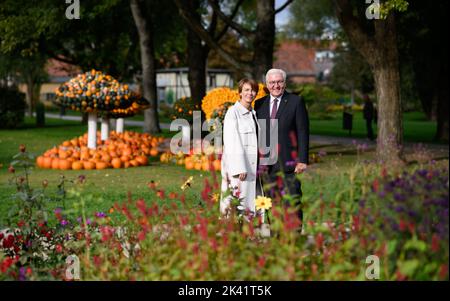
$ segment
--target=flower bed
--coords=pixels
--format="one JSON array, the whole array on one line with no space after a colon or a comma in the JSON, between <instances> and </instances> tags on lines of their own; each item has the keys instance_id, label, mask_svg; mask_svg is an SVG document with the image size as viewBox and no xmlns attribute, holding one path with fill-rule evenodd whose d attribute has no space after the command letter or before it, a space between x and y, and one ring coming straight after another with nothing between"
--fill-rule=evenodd
<instances>
[{"instance_id":1,"label":"flower bed","mask_svg":"<svg viewBox=\"0 0 450 301\"><path fill-rule=\"evenodd\" d=\"M406 170L386 169L373 164L359 164L347 174L338 177L344 192L334 196L335 200L304 198L304 236L296 232L300 221L290 208L282 206L279 199L270 200L272 206L264 205L270 215L271 238L258 236L259 219L239 223L235 213L227 219L219 219L217 197L218 183L204 180L204 187L198 200L187 198L185 194L190 178L179 192L165 193L164 188L152 181L148 182L149 194L147 199L128 199L90 217L84 214L83 205L93 198L74 190L67 197L77 201L79 211L55 210L53 221L42 218L19 219L9 227L20 229L1 238L0 245L4 249L0 254L0 279L66 279L68 265L65 261L68 256L76 255L80 262L80 280L321 280L448 280L449 247L448 212L448 161L441 164L432 163ZM379 258L378 273L370 269L367 258ZM30 188L17 180L19 192ZM318 178L320 187L325 191L329 184ZM32 254L46 252L47 260ZM42 236L47 236L50 231L50 239L42 239L46 244L38 243ZM39 233L35 237L29 233Z\"/></svg>"}]
</instances>

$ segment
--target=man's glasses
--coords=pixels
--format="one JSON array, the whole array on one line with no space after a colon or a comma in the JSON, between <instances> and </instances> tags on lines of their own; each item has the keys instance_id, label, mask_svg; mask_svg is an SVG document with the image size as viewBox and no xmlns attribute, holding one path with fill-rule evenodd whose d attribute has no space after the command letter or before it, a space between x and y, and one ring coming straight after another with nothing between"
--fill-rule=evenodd
<instances>
[{"instance_id":1,"label":"man's glasses","mask_svg":"<svg viewBox=\"0 0 450 301\"><path fill-rule=\"evenodd\" d=\"M271 86L275 86L276 84L280 85L284 84L284 80L280 80L278 81L270 81L267 83Z\"/></svg>"}]
</instances>

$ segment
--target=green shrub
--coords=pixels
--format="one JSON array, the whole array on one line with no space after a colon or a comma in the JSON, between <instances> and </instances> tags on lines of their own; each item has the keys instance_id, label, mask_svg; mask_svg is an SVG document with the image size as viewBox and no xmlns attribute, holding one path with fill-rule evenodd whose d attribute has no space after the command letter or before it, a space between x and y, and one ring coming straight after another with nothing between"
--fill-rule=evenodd
<instances>
[{"instance_id":1,"label":"green shrub","mask_svg":"<svg viewBox=\"0 0 450 301\"><path fill-rule=\"evenodd\" d=\"M25 95L17 90L13 90L8 88L0 88L0 128L14 128L21 125L23 123L24 119L26 105L25 100Z\"/></svg>"}]
</instances>

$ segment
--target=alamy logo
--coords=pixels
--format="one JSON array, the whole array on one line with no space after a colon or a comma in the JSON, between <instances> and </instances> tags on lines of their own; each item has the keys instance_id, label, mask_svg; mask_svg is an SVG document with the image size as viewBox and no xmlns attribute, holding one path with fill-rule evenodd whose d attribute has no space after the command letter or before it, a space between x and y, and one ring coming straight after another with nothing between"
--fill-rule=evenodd
<instances>
[{"instance_id":1,"label":"alamy logo","mask_svg":"<svg viewBox=\"0 0 450 301\"><path fill-rule=\"evenodd\" d=\"M378 0L365 0L366 4L370 4L366 9L365 16L366 14L366 18L370 20L375 19L380 19L380 1Z\"/></svg>"},{"instance_id":2,"label":"alamy logo","mask_svg":"<svg viewBox=\"0 0 450 301\"><path fill-rule=\"evenodd\" d=\"M71 255L66 258L66 263L67 267L65 272L65 276L66 280L80 280L80 263L79 258L75 255Z\"/></svg>"},{"instance_id":3,"label":"alamy logo","mask_svg":"<svg viewBox=\"0 0 450 301\"><path fill-rule=\"evenodd\" d=\"M366 268L365 275L367 279L371 280L380 278L380 261L378 256L374 255L368 255L365 261L367 265L368 264L370 265Z\"/></svg>"},{"instance_id":4,"label":"alamy logo","mask_svg":"<svg viewBox=\"0 0 450 301\"><path fill-rule=\"evenodd\" d=\"M65 0L66 5L67 4L71 4L66 8L65 14L66 18L70 20L76 19L80 19L80 4L79 0Z\"/></svg>"}]
</instances>

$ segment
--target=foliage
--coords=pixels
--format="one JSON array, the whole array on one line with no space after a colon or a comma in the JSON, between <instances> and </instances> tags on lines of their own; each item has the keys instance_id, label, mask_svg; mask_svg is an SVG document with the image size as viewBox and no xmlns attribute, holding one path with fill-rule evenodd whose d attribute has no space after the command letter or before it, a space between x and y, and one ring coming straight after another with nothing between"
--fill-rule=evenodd
<instances>
[{"instance_id":1,"label":"foliage","mask_svg":"<svg viewBox=\"0 0 450 301\"><path fill-rule=\"evenodd\" d=\"M23 123L24 119L26 103L25 102L25 95L22 93L13 89L0 87L0 128L14 128L19 126Z\"/></svg>"},{"instance_id":2,"label":"foliage","mask_svg":"<svg viewBox=\"0 0 450 301\"><path fill-rule=\"evenodd\" d=\"M301 182L319 187L316 193L305 194L303 198L304 220L304 235L299 235L296 230L300 222L290 208L282 206L279 199L272 199L271 218L271 238L260 237L252 221L239 223L236 214L227 219L219 219L216 193L219 189L218 182L205 180L199 204L186 197L190 185L183 184L181 191L168 193L153 180L149 185L150 195L148 200L131 198L90 216L85 215L84 205L93 201L93 196L76 190L70 192L69 197L78 200L76 210L71 212L54 211L56 221L47 223L45 233L63 228L52 251L53 260L41 265L34 265L21 260L22 255L0 254L0 279L65 279L65 257L75 254L80 260L81 280L289 280L367 280L366 259L369 255L376 255L380 260L379 280L448 280L448 162L423 162L408 169L392 166L381 166L375 162L358 161L347 170L327 170L325 174L318 174L313 171L301 175ZM0 237L1 246L15 245L20 232ZM331 186L339 186L338 193L331 193Z\"/></svg>"},{"instance_id":3,"label":"foliage","mask_svg":"<svg viewBox=\"0 0 450 301\"><path fill-rule=\"evenodd\" d=\"M283 33L289 37L294 38L308 38L306 39L322 38L325 36L334 37L339 33L340 29L338 22L334 14L333 2L326 0L300 0L293 2L289 9L291 17L287 25L283 29Z\"/></svg>"},{"instance_id":4,"label":"foliage","mask_svg":"<svg viewBox=\"0 0 450 301\"><path fill-rule=\"evenodd\" d=\"M172 109L171 114L170 116L172 120L178 119L182 119L187 120L191 125L193 121L193 112L201 109L200 108L200 107L197 102L196 102L190 97L182 97L175 102Z\"/></svg>"}]
</instances>

